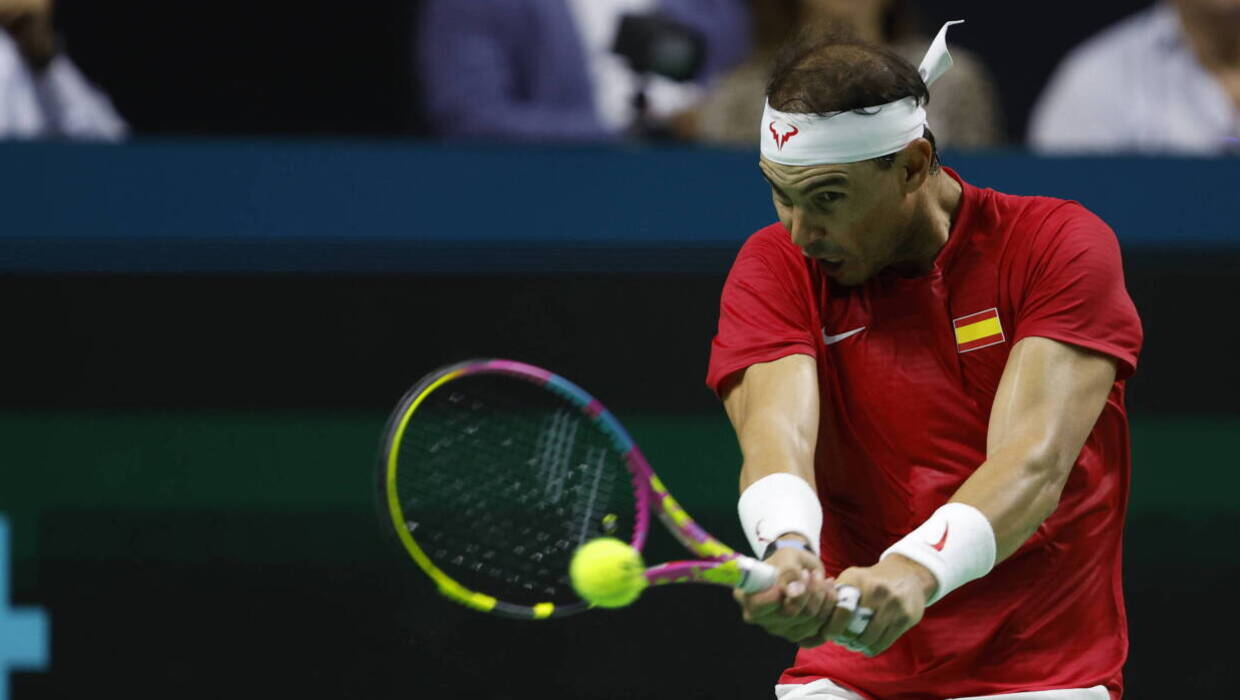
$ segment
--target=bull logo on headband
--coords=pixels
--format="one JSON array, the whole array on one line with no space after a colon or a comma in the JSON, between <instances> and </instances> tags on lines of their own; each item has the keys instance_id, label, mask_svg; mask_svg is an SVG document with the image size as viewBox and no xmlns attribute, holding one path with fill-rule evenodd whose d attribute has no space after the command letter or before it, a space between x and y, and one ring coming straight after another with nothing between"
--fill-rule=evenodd
<instances>
[{"instance_id":1,"label":"bull logo on headband","mask_svg":"<svg viewBox=\"0 0 1240 700\"><path fill-rule=\"evenodd\" d=\"M788 130L781 134L777 129L775 120L769 123L769 128L776 144L778 150L782 151L783 146L794 136L799 133L799 129L795 126L790 126Z\"/></svg>"}]
</instances>

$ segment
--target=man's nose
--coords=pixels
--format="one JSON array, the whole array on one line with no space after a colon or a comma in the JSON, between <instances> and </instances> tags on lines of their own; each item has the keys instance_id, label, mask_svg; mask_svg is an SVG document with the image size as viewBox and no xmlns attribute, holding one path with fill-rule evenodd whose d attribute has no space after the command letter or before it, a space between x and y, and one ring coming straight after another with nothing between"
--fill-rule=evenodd
<instances>
[{"instance_id":1,"label":"man's nose","mask_svg":"<svg viewBox=\"0 0 1240 700\"><path fill-rule=\"evenodd\" d=\"M791 235L794 244L804 249L825 237L825 232L814 226L813 222L807 217L799 207L795 207L792 213L791 222L792 226Z\"/></svg>"}]
</instances>

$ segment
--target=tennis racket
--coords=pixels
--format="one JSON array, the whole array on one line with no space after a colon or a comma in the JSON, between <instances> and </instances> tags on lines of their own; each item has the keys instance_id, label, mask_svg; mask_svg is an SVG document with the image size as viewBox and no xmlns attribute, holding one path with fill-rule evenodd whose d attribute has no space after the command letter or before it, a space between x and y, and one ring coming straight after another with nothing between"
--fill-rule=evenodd
<instances>
[{"instance_id":1,"label":"tennis racket","mask_svg":"<svg viewBox=\"0 0 1240 700\"><path fill-rule=\"evenodd\" d=\"M378 484L385 518L408 555L447 598L479 611L520 619L542 619L575 614L592 607L575 593L569 579L569 562L578 546L604 535L624 540L640 551L645 546L653 511L677 540L698 558L655 565L644 572L649 586L690 582L724 585L755 593L775 584L777 570L761 561L739 554L703 530L670 495L620 422L596 399L566 379L539 368L510 360L482 359L446 366L428 374L403 396L388 422L382 445ZM856 608L859 593L855 587L841 586L839 606L855 611L850 631L861 633L871 611Z\"/></svg>"}]
</instances>

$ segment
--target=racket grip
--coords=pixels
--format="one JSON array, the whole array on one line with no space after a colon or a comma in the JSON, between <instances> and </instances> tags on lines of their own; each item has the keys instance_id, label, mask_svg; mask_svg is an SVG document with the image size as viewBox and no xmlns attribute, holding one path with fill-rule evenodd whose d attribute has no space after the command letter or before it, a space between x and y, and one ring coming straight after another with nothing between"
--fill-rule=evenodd
<instances>
[{"instance_id":1,"label":"racket grip","mask_svg":"<svg viewBox=\"0 0 1240 700\"><path fill-rule=\"evenodd\" d=\"M756 593L767 589L774 585L777 579L777 571L774 567L752 558L742 556L738 558L739 566L747 573L737 588L746 593ZM851 635L863 634L874 612L868 607L858 607L860 590L853 586L840 585L835 588L838 599L837 606L853 613L847 629Z\"/></svg>"},{"instance_id":2,"label":"racket grip","mask_svg":"<svg viewBox=\"0 0 1240 700\"><path fill-rule=\"evenodd\" d=\"M854 586L846 585L837 585L835 589L837 597L836 607L847 610L852 614L846 630L851 634L857 637L865 631L873 615L872 609L865 607L858 607L860 596L860 590Z\"/></svg>"},{"instance_id":3,"label":"racket grip","mask_svg":"<svg viewBox=\"0 0 1240 700\"><path fill-rule=\"evenodd\" d=\"M739 566L746 573L737 588L746 593L755 593L769 589L776 583L778 573L776 568L758 560L749 557L741 556L738 560Z\"/></svg>"}]
</instances>

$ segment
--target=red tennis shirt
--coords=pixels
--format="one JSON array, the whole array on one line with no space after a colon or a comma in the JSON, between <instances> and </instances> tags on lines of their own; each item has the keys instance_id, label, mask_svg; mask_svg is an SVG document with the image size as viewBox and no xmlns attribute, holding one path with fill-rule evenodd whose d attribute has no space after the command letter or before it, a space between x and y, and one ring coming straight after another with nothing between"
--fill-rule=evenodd
<instances>
[{"instance_id":1,"label":"red tennis shirt","mask_svg":"<svg viewBox=\"0 0 1240 700\"><path fill-rule=\"evenodd\" d=\"M1047 689L1104 686L1118 699L1128 642L1121 576L1121 539L1130 482L1129 430L1124 405L1124 380L1134 371L1142 339L1140 320L1125 288L1117 239L1108 226L1078 203L1051 198L1014 196L971 186L945 168L963 187L963 199L932 273L908 279L884 272L857 287L837 286L795 245L779 223L758 231L743 245L725 285L707 381L717 393L743 368L795 353L816 359L821 408L815 467L824 518L821 540L825 568L831 576L852 565L872 566L882 552L941 507L985 459L988 416L1010 350L1022 338L1038 335L1114 357L1119 375L1069 477L1057 510L1018 551L982 578L965 585L926 610L923 620L882 654L870 659L832 644L801 650L779 682L802 683L824 677L881 700L925 700Z\"/></svg>"}]
</instances>

